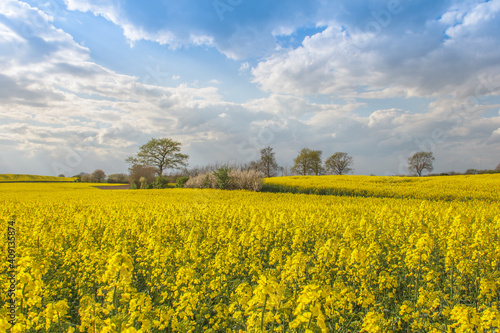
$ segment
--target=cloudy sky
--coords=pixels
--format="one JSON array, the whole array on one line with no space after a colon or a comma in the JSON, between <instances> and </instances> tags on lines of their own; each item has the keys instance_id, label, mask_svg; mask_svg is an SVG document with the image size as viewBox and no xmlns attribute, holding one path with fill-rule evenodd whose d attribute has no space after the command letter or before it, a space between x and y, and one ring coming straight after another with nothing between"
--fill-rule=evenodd
<instances>
[{"instance_id":1,"label":"cloudy sky","mask_svg":"<svg viewBox=\"0 0 500 333\"><path fill-rule=\"evenodd\" d=\"M128 171L124 160L152 137L168 137L182 142L183 151L190 155L190 166L219 162L247 162L258 158L259 148L274 147L279 164L290 167L299 150L304 147L323 151L324 159L337 151L348 152L354 159L355 173L385 175L406 173L407 156L417 151L434 151L436 172L494 168L500 160L500 1L346 0L251 0L1 0L0 8L0 173L60 174L71 175L101 168L108 174Z\"/></svg>"}]
</instances>

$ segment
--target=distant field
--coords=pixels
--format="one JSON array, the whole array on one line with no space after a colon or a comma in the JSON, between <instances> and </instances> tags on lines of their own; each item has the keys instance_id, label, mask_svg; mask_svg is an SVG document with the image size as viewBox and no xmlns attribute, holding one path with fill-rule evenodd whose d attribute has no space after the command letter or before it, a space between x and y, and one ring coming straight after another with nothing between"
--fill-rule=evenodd
<instances>
[{"instance_id":1,"label":"distant field","mask_svg":"<svg viewBox=\"0 0 500 333\"><path fill-rule=\"evenodd\" d=\"M66 177L44 176L36 175L16 174L0 174L0 182L73 182L77 179L73 177Z\"/></svg>"},{"instance_id":2,"label":"distant field","mask_svg":"<svg viewBox=\"0 0 500 333\"><path fill-rule=\"evenodd\" d=\"M498 190L500 186L500 174L487 174L483 175L468 175L425 177L392 177L370 176L297 176L266 178L262 192L297 193L344 196L391 198L406 198L436 200L469 200L473 199L490 200L499 200Z\"/></svg>"}]
</instances>

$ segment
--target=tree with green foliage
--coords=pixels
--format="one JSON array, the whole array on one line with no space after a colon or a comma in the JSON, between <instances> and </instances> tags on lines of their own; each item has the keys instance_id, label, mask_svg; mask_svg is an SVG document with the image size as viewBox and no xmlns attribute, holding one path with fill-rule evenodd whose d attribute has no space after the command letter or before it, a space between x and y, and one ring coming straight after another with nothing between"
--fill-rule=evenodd
<instances>
[{"instance_id":1,"label":"tree with green foliage","mask_svg":"<svg viewBox=\"0 0 500 333\"><path fill-rule=\"evenodd\" d=\"M294 166L290 169L293 173L301 175L319 175L323 173L322 161L321 160L322 151L318 150L312 150L308 148L303 148L299 153L299 154L294 160Z\"/></svg>"},{"instance_id":2,"label":"tree with green foliage","mask_svg":"<svg viewBox=\"0 0 500 333\"><path fill-rule=\"evenodd\" d=\"M104 171L100 169L96 169L91 175L91 181L94 182L99 183L104 182L105 178L106 180L106 175Z\"/></svg>"},{"instance_id":3,"label":"tree with green foliage","mask_svg":"<svg viewBox=\"0 0 500 333\"><path fill-rule=\"evenodd\" d=\"M152 183L152 188L157 189L163 189L168 187L169 179L166 177L161 176L157 176L153 182Z\"/></svg>"},{"instance_id":4,"label":"tree with green foliage","mask_svg":"<svg viewBox=\"0 0 500 333\"><path fill-rule=\"evenodd\" d=\"M168 138L158 138L160 139L153 138L144 145L140 147L139 151L135 157L128 157L125 161L133 166L138 165L156 167L158 171L158 176L162 176L165 169L178 169L187 166L188 155L182 154L181 152L181 143Z\"/></svg>"},{"instance_id":5,"label":"tree with green foliage","mask_svg":"<svg viewBox=\"0 0 500 333\"><path fill-rule=\"evenodd\" d=\"M337 152L329 157L325 162L325 168L327 173L338 175L342 175L347 174L353 170L351 167L353 163L353 158L344 152Z\"/></svg>"},{"instance_id":6,"label":"tree with green foliage","mask_svg":"<svg viewBox=\"0 0 500 333\"><path fill-rule=\"evenodd\" d=\"M123 173L118 173L116 174L112 174L108 176L108 183L128 183L128 175Z\"/></svg>"},{"instance_id":7,"label":"tree with green foliage","mask_svg":"<svg viewBox=\"0 0 500 333\"><path fill-rule=\"evenodd\" d=\"M213 173L216 178L216 181L219 188L223 190L227 188L230 180L229 173L231 169L228 165L223 165L215 171Z\"/></svg>"},{"instance_id":8,"label":"tree with green foliage","mask_svg":"<svg viewBox=\"0 0 500 333\"><path fill-rule=\"evenodd\" d=\"M410 156L408 160L408 165L409 165L408 169L410 173L416 173L419 177L422 176L422 172L426 169L430 173L433 169L433 162L435 159L432 152L418 152Z\"/></svg>"},{"instance_id":9,"label":"tree with green foliage","mask_svg":"<svg viewBox=\"0 0 500 333\"><path fill-rule=\"evenodd\" d=\"M278 165L276 161L275 154L276 153L272 151L274 149L269 146L260 150L261 157L260 162L260 167L265 177L273 177L277 175Z\"/></svg>"},{"instance_id":10,"label":"tree with green foliage","mask_svg":"<svg viewBox=\"0 0 500 333\"><path fill-rule=\"evenodd\" d=\"M175 188L183 188L185 184L189 179L189 177L185 176L180 176L182 177L177 177L176 182Z\"/></svg>"}]
</instances>

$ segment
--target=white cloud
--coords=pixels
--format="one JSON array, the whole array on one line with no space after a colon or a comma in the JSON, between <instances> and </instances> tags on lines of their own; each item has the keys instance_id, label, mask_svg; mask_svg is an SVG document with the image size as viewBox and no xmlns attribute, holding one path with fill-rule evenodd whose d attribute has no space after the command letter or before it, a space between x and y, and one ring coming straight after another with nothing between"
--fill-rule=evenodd
<instances>
[{"instance_id":1,"label":"white cloud","mask_svg":"<svg viewBox=\"0 0 500 333\"><path fill-rule=\"evenodd\" d=\"M76 152L83 141L92 153L84 157L86 161L104 160L109 157L130 153L138 144L154 135L165 135L188 138L193 140L219 140L228 133L228 128L245 132L246 124L233 120L228 122L234 112L241 113L239 106L223 101L215 87L195 88L182 84L176 87L159 87L141 83L134 77L118 74L92 62L89 56L89 50L80 46L67 34L49 24L36 30L31 38L23 37L21 31L4 24L0 30L0 42L2 47L8 47L13 40L20 40L19 50L20 58L0 52L0 81L3 87L0 97L2 108L0 141L10 146L15 146L29 158L37 158L50 165L54 162L62 163L76 173L78 168L84 167L83 158L80 164L71 166L65 161L68 147ZM9 12L16 13L7 18L11 24L41 13L17 1L8 1ZM225 117L218 117L223 109ZM8 5L4 2L2 10ZM207 137L202 133L211 133Z\"/></svg>"},{"instance_id":2,"label":"white cloud","mask_svg":"<svg viewBox=\"0 0 500 333\"><path fill-rule=\"evenodd\" d=\"M416 150L432 148L442 168L457 171L473 166L456 152L483 153L496 166L499 153L500 115L482 119L482 113L498 110L499 106L483 103L481 97L499 93L500 73L498 69L497 47L485 47L497 39L494 32L483 34L486 23L471 16L473 11L492 22L494 18L476 5L455 14L443 15L440 21L429 22L421 32L409 31L397 37L378 35L361 48L354 43L368 35L364 32L352 33L332 23L323 31L305 39L301 47L280 50L252 69L256 82L270 92L269 96L236 103L227 102L219 91L221 85L214 81L204 88L183 84L173 87L157 86L139 82L136 77L116 73L90 59L90 50L76 43L70 35L52 25L51 17L19 1L8 0L0 3L0 11L5 17L0 23L0 101L2 108L0 131L0 147L5 152L0 165L7 172L20 172L13 169L17 165L40 168L40 173L55 174L54 162L71 174L100 167L122 172L126 167L123 160L153 136L168 136L182 141L194 164L231 160L246 161L257 156L259 149L268 145L275 147L279 162L290 165L298 150L304 146L323 150L325 158L337 151L346 151L355 156L355 170L360 173L398 173L399 159ZM425 102L422 113L412 113L404 107L372 107L356 99L367 98L381 100L397 96L434 96L431 103ZM90 3L85 1L67 0L68 9L94 12L122 26L131 23L122 19L116 5L111 2ZM452 25L468 24L472 36L457 28L444 43L432 37L436 31ZM138 33L135 26L125 32L136 42L150 32ZM316 103L315 94L326 94L335 96ZM159 41L169 39L158 34L150 37ZM241 71L250 69L249 62L242 62ZM498 1L483 4L493 10ZM27 35L23 27L26 22L32 28ZM170 73L167 78L179 79ZM229 42L226 49L234 50ZM464 49L466 56L457 52Z\"/></svg>"},{"instance_id":3,"label":"white cloud","mask_svg":"<svg viewBox=\"0 0 500 333\"><path fill-rule=\"evenodd\" d=\"M500 73L500 49L493 46L500 44L500 36L496 32L500 27L500 16L496 15L500 9L499 0L476 4L470 8L461 9L465 13L459 13L453 8L443 14L440 20L428 20L425 25L413 30L400 31L396 34L392 29L391 22L377 33L364 31L350 30L335 22L331 22L325 30L303 40L302 45L294 49L279 52L262 61L252 70L254 81L266 91L301 95L320 94L339 96L349 95L355 97L382 98L402 96L435 97L446 95L461 97L473 96L479 84L478 78L493 72ZM495 91L489 91L488 94L499 94L498 86ZM443 40L442 31L446 31L448 38Z\"/></svg>"},{"instance_id":4,"label":"white cloud","mask_svg":"<svg viewBox=\"0 0 500 333\"><path fill-rule=\"evenodd\" d=\"M239 69L240 73L242 73L248 71L250 68L250 64L247 62L243 62L240 67Z\"/></svg>"}]
</instances>

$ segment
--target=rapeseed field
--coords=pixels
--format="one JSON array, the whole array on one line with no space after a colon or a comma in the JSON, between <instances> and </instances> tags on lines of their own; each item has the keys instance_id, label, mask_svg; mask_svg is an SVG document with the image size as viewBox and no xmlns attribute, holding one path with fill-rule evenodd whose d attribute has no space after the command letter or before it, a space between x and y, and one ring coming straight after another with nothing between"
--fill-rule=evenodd
<instances>
[{"instance_id":1,"label":"rapeseed field","mask_svg":"<svg viewBox=\"0 0 500 333\"><path fill-rule=\"evenodd\" d=\"M320 195L188 189L102 191L87 184L0 184L0 211L3 259L15 252L15 325L10 325L9 288L12 284L8 260L1 262L0 331L15 332L370 332L496 332L500 326L500 176L416 178L410 179L352 176L326 180L320 177L267 179L283 186L323 189L345 188L339 195Z\"/></svg>"}]
</instances>

